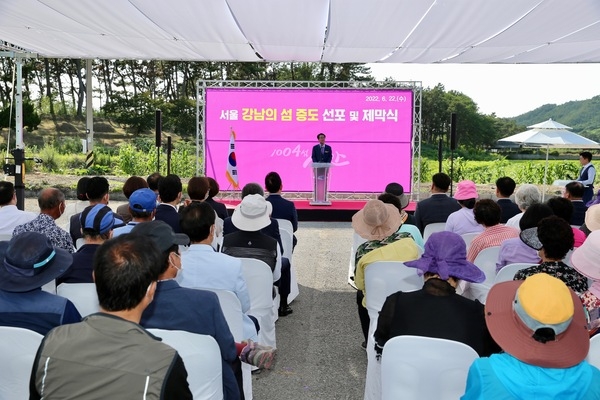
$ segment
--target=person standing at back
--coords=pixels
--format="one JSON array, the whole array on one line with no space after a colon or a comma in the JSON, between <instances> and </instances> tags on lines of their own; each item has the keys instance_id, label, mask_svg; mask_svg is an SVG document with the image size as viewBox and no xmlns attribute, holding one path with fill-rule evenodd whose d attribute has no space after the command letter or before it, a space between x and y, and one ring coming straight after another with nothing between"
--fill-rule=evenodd
<instances>
[{"instance_id":1,"label":"person standing at back","mask_svg":"<svg viewBox=\"0 0 600 400\"><path fill-rule=\"evenodd\" d=\"M584 186L583 203L586 204L592 199L593 195L594 187L593 185L595 180L596 174L595 168L591 162L592 158L592 154L588 151L584 151L579 154L579 161L582 166L579 172L578 176L577 181L581 182Z\"/></svg>"},{"instance_id":2,"label":"person standing at back","mask_svg":"<svg viewBox=\"0 0 600 400\"><path fill-rule=\"evenodd\" d=\"M437 173L432 176L431 196L427 199L421 201L417 204L414 216L417 228L423 233L426 226L432 223L445 223L449 215L454 212L460 210L461 207L455 199L448 197L447 193L452 180L446 173Z\"/></svg>"}]
</instances>

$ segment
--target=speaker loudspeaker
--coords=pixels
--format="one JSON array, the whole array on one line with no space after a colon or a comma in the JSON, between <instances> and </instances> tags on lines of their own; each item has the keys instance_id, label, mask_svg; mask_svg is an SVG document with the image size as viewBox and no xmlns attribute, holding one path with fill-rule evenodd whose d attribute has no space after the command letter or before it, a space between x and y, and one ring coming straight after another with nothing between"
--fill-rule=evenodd
<instances>
[{"instance_id":1,"label":"speaker loudspeaker","mask_svg":"<svg viewBox=\"0 0 600 400\"><path fill-rule=\"evenodd\" d=\"M162 131L162 115L161 110L156 110L155 117L155 132L156 147L161 147L162 143L161 137Z\"/></svg>"}]
</instances>

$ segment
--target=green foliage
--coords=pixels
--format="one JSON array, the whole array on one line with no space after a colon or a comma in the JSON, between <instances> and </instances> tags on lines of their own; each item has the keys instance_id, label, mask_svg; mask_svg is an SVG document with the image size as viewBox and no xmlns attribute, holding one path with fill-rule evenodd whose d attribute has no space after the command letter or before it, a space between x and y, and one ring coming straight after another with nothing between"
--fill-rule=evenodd
<instances>
[{"instance_id":1,"label":"green foliage","mask_svg":"<svg viewBox=\"0 0 600 400\"><path fill-rule=\"evenodd\" d=\"M129 143L119 147L118 165L119 170L126 175L134 175L145 176L156 170L157 153L156 148L151 148L145 151L137 148ZM191 144L184 142L180 142L175 145L171 155L171 172L182 177L190 177L195 175L195 147ZM167 171L166 158L166 154L161 154L160 173L165 175Z\"/></svg>"},{"instance_id":2,"label":"green foliage","mask_svg":"<svg viewBox=\"0 0 600 400\"><path fill-rule=\"evenodd\" d=\"M41 118L39 114L35 111L34 106L30 101L25 100L22 107L23 115L23 126L27 127L28 130L32 131L36 129L41 122ZM9 122L11 115L11 111L9 106L0 111L0 128L6 128L9 126ZM13 107L12 116L12 121L10 125L13 129L16 125L16 118L14 109Z\"/></svg>"},{"instance_id":3,"label":"green foliage","mask_svg":"<svg viewBox=\"0 0 600 400\"><path fill-rule=\"evenodd\" d=\"M133 132L138 134L150 131L155 125L155 110L160 108L160 102L151 98L149 92L144 93L130 97L119 94L115 94L102 108L107 117L111 118L116 122L126 127Z\"/></svg>"}]
</instances>

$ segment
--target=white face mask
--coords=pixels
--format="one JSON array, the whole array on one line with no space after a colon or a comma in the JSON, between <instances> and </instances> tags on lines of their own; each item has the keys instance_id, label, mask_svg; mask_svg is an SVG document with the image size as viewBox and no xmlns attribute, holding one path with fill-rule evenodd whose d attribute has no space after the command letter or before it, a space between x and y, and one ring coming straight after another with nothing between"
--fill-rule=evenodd
<instances>
[{"instance_id":1,"label":"white face mask","mask_svg":"<svg viewBox=\"0 0 600 400\"><path fill-rule=\"evenodd\" d=\"M177 273L175 278L178 278L181 273L183 268L182 267L178 267L171 261L170 261L173 266L173 267L177 269ZM171 253L173 254L180 259L180 264L181 262L181 257L180 255L176 253Z\"/></svg>"}]
</instances>

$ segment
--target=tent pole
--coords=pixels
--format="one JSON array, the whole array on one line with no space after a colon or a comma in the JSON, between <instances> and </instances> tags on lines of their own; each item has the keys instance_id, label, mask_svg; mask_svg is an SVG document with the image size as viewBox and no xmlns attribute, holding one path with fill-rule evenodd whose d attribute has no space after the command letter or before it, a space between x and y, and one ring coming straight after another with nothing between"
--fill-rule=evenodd
<instances>
[{"instance_id":1,"label":"tent pole","mask_svg":"<svg viewBox=\"0 0 600 400\"><path fill-rule=\"evenodd\" d=\"M548 170L549 162L549 144L547 144L546 151L546 159L544 175L543 183L542 202L546 201L545 200L545 195L547 187L546 186Z\"/></svg>"}]
</instances>

